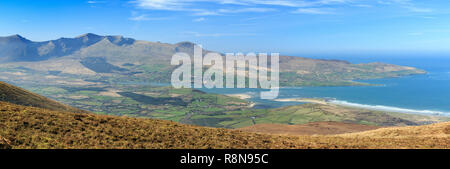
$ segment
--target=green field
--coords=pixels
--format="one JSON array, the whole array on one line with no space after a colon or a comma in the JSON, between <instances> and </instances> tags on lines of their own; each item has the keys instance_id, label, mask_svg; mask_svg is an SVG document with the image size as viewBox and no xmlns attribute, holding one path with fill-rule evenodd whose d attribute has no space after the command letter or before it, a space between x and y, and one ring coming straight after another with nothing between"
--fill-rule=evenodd
<instances>
[{"instance_id":1,"label":"green field","mask_svg":"<svg viewBox=\"0 0 450 169\"><path fill-rule=\"evenodd\" d=\"M425 124L450 120L443 117L427 116L382 112L343 107L329 104L325 105L317 104L307 104L271 109L254 109L250 107L252 103L238 98L215 94L205 93L197 90L189 89L175 89L170 87L131 85L117 85L115 86L77 87L59 86L23 86L32 91L72 106L100 114L160 119L196 125L224 128L237 128L249 126L256 124L265 124L269 123L282 124L303 124L311 122L330 121L355 123L360 124L384 126L396 126Z\"/></svg>"}]
</instances>

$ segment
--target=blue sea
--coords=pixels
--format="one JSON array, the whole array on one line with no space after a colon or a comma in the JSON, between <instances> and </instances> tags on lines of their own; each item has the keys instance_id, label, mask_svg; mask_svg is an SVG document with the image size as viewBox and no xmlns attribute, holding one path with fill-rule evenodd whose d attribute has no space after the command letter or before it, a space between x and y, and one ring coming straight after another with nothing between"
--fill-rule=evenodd
<instances>
[{"instance_id":1,"label":"blue sea","mask_svg":"<svg viewBox=\"0 0 450 169\"><path fill-rule=\"evenodd\" d=\"M407 56L397 56L391 57L373 56L371 57L314 57L322 59L336 59L345 60L354 63L382 62L400 65L416 67L427 71L429 73L422 75L416 75L398 78L380 79L362 81L375 84L382 84L382 86L363 86L341 87L312 87L282 88L278 98L334 98L333 103L350 106L377 110L418 114L428 114L450 116L450 56L415 56L411 57ZM251 101L257 103L257 108L271 108L302 103L288 102L278 102L271 100L262 100L258 98L260 89L204 89L204 91L223 94L244 93L248 94L252 96Z\"/></svg>"}]
</instances>

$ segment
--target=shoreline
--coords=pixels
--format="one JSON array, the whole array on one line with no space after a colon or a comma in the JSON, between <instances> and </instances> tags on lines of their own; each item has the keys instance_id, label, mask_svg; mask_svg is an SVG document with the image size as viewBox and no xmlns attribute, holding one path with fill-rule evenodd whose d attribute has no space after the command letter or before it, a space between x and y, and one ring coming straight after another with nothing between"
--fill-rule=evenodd
<instances>
[{"instance_id":1,"label":"shoreline","mask_svg":"<svg viewBox=\"0 0 450 169\"><path fill-rule=\"evenodd\" d=\"M406 108L395 107L391 106L377 105L372 105L356 103L338 100L334 100L329 102L331 104L341 106L345 106L355 108L372 110L377 111L390 112L395 113L414 114L418 115L435 116L446 117L450 117L450 112L439 111L431 110L421 110Z\"/></svg>"},{"instance_id":2,"label":"shoreline","mask_svg":"<svg viewBox=\"0 0 450 169\"><path fill-rule=\"evenodd\" d=\"M283 102L293 102L308 103L312 103L326 105L330 105L341 106L360 109L364 109L376 111L389 112L395 113L412 114L420 115L433 116L450 117L450 112L437 111L431 110L420 110L405 108L396 107L390 106L376 105L372 105L356 103L338 100L331 100L329 101L325 99L315 98L288 98L284 99L275 99L272 101Z\"/></svg>"},{"instance_id":3,"label":"shoreline","mask_svg":"<svg viewBox=\"0 0 450 169\"><path fill-rule=\"evenodd\" d=\"M227 96L241 99L246 100L251 98L253 97L249 94L242 93L238 94L224 94Z\"/></svg>"},{"instance_id":4,"label":"shoreline","mask_svg":"<svg viewBox=\"0 0 450 169\"><path fill-rule=\"evenodd\" d=\"M284 99L275 99L272 101L283 102L293 102L310 103L322 104L325 105L330 103L325 100L321 99L307 98L288 98Z\"/></svg>"}]
</instances>

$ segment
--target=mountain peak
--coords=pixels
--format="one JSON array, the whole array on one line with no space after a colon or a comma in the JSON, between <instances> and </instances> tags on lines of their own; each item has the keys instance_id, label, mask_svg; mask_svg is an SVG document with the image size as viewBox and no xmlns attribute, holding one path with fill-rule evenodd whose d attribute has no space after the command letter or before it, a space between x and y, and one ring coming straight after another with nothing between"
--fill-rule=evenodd
<instances>
[{"instance_id":1,"label":"mountain peak","mask_svg":"<svg viewBox=\"0 0 450 169\"><path fill-rule=\"evenodd\" d=\"M85 33L87 34L82 34L82 35L75 37L78 38L91 38L100 37L102 36L92 33Z\"/></svg>"},{"instance_id":2,"label":"mountain peak","mask_svg":"<svg viewBox=\"0 0 450 169\"><path fill-rule=\"evenodd\" d=\"M193 48L196 44L192 42L186 41L182 41L184 42L180 42L175 45L178 47Z\"/></svg>"},{"instance_id":3,"label":"mountain peak","mask_svg":"<svg viewBox=\"0 0 450 169\"><path fill-rule=\"evenodd\" d=\"M19 41L26 42L31 42L31 41L23 37L18 34L14 34L16 35L13 35L5 37L4 38L11 40Z\"/></svg>"},{"instance_id":4,"label":"mountain peak","mask_svg":"<svg viewBox=\"0 0 450 169\"><path fill-rule=\"evenodd\" d=\"M11 38L23 38L21 35L17 34L13 35L7 37Z\"/></svg>"}]
</instances>

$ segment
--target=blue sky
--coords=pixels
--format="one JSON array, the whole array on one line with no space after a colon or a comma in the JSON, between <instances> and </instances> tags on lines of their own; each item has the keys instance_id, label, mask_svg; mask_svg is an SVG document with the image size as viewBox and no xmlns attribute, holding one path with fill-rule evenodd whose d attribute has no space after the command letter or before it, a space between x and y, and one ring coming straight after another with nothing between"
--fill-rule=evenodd
<instances>
[{"instance_id":1,"label":"blue sky","mask_svg":"<svg viewBox=\"0 0 450 169\"><path fill-rule=\"evenodd\" d=\"M446 0L283 0L279 1L271 0L90 0L22 0L18 1L0 1L0 36L19 34L33 41L41 41L66 37L74 37L88 32L104 35L122 35L140 40L157 41L172 43L183 41L191 41L201 44L208 49L224 52L280 52L281 54L300 55L365 53L416 53L425 52L450 53L450 1Z\"/></svg>"}]
</instances>

